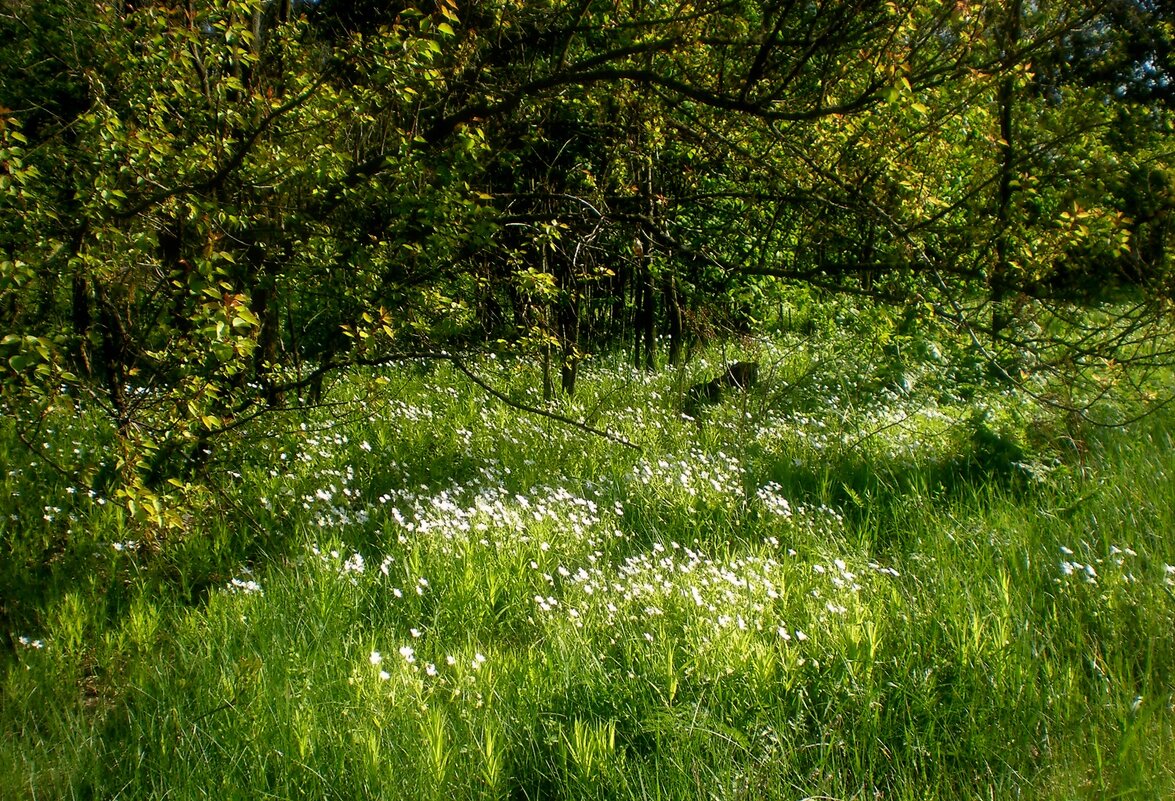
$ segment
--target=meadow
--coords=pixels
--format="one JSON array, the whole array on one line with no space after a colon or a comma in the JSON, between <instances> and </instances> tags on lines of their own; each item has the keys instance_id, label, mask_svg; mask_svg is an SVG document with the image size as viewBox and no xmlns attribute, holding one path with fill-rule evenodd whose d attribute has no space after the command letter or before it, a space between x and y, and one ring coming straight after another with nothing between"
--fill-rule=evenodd
<instances>
[{"instance_id":1,"label":"meadow","mask_svg":"<svg viewBox=\"0 0 1175 801\"><path fill-rule=\"evenodd\" d=\"M8 640L0 661L0 798L669 799L1154 799L1175 797L1175 433L1167 410L1123 428L1092 427L945 354L950 346L927 337L885 349L850 331L839 338L787 334L711 349L679 369L636 371L619 356L586 364L575 401L560 401L557 410L626 439L640 450L499 403L445 364L406 363L337 383L308 415L274 415L241 430L212 454L204 484L181 528L159 532L135 525L109 493L114 454L101 420L79 402L36 423L7 408L2 431L0 599ZM739 358L760 363L758 385L683 416L683 396ZM539 376L524 360L484 357L478 374L519 401L542 406ZM92 465L87 484L67 479L76 465Z\"/></svg>"}]
</instances>

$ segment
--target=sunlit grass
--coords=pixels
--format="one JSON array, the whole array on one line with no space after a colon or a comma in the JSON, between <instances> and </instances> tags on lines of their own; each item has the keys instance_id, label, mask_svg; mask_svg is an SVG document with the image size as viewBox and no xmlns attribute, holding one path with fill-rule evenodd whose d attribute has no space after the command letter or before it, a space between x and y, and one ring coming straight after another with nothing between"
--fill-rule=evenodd
<instances>
[{"instance_id":1,"label":"sunlit grass","mask_svg":"<svg viewBox=\"0 0 1175 801\"><path fill-rule=\"evenodd\" d=\"M445 368L390 370L384 396L350 418L328 410L252 441L251 451L215 454L208 505L187 529L149 543L103 495L98 469L92 486L74 487L12 443L5 481L5 619L10 635L0 707L0 796L8 797L605 798L1160 798L1175 795L1175 449L1165 417L1082 438L1080 453L1053 446L1065 422L997 387L962 398L930 358L893 370L867 368L835 348L760 343L763 385L691 420L680 415L683 387L716 372L722 359L650 375L604 359L585 373L573 411L643 447L641 453L493 403ZM45 439L44 455L103 449L94 429L63 420ZM534 379L487 361L483 374L536 404Z\"/></svg>"}]
</instances>

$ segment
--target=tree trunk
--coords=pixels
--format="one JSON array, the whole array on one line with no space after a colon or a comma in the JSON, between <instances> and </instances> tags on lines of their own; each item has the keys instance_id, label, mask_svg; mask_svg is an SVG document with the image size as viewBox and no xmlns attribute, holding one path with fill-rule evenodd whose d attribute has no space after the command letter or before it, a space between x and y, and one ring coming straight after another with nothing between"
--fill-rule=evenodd
<instances>
[{"instance_id":1,"label":"tree trunk","mask_svg":"<svg viewBox=\"0 0 1175 801\"><path fill-rule=\"evenodd\" d=\"M579 346L580 300L571 266L564 264L560 270L561 285L558 314L558 324L561 347L561 388L564 394L570 396L574 394L579 356Z\"/></svg>"},{"instance_id":2,"label":"tree trunk","mask_svg":"<svg viewBox=\"0 0 1175 801\"><path fill-rule=\"evenodd\" d=\"M642 279L643 271L643 244L638 237L633 244L635 259L632 275L631 287L632 291L632 303L633 367L639 369L643 366L642 352L644 330L642 323L642 317L645 306L644 294L645 290L645 283Z\"/></svg>"},{"instance_id":3,"label":"tree trunk","mask_svg":"<svg viewBox=\"0 0 1175 801\"><path fill-rule=\"evenodd\" d=\"M668 319L669 347L669 364L674 367L680 366L683 349L683 329L682 320L683 316L678 295L675 276L667 274L664 281L664 291L666 315Z\"/></svg>"},{"instance_id":4,"label":"tree trunk","mask_svg":"<svg viewBox=\"0 0 1175 801\"><path fill-rule=\"evenodd\" d=\"M92 322L89 285L83 274L75 273L72 279L72 302L71 315L74 334L77 340L75 357L80 367L80 371L88 378L93 376L93 369L90 356L90 343L89 338Z\"/></svg>"},{"instance_id":5,"label":"tree trunk","mask_svg":"<svg viewBox=\"0 0 1175 801\"><path fill-rule=\"evenodd\" d=\"M647 265L642 265L641 276L643 307L641 311L641 329L645 341L644 354L644 368L651 372L656 366L655 294L651 273Z\"/></svg>"},{"instance_id":6,"label":"tree trunk","mask_svg":"<svg viewBox=\"0 0 1175 801\"><path fill-rule=\"evenodd\" d=\"M1015 91L1014 78L1011 72L1015 65L1016 56L1015 49L1019 43L1023 0L1012 0L1007 11L1008 16L1000 33L1001 55L1003 74L998 85L997 98L999 115L1001 159L996 214L995 262L990 279L990 290L992 306L991 333L993 340L997 340L1011 320L1006 306L1011 267L1011 210L1018 144L1015 139L1014 114Z\"/></svg>"},{"instance_id":7,"label":"tree trunk","mask_svg":"<svg viewBox=\"0 0 1175 801\"><path fill-rule=\"evenodd\" d=\"M114 418L120 434L125 434L130 426L130 418L126 402L125 374L127 362L127 338L112 302L99 286L94 293L97 311L97 326L101 336L101 368Z\"/></svg>"},{"instance_id":8,"label":"tree trunk","mask_svg":"<svg viewBox=\"0 0 1175 801\"><path fill-rule=\"evenodd\" d=\"M543 348L541 368L542 366L543 400L548 402L552 400L554 395L554 389L551 366L551 345L547 344Z\"/></svg>"},{"instance_id":9,"label":"tree trunk","mask_svg":"<svg viewBox=\"0 0 1175 801\"><path fill-rule=\"evenodd\" d=\"M256 348L254 352L254 370L266 388L266 402L271 405L279 405L283 399L280 394L273 389L273 383L269 377L269 373L278 361L278 345L280 340L279 319L276 305L273 301L272 281L268 280L255 289L252 295L252 311L259 319L261 324Z\"/></svg>"}]
</instances>

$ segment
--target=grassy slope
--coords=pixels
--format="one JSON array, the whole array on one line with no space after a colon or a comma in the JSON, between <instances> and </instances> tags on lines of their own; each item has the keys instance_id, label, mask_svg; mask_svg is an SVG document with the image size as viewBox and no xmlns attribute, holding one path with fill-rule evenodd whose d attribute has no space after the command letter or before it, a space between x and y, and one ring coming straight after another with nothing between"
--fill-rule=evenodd
<instances>
[{"instance_id":1,"label":"grassy slope","mask_svg":"<svg viewBox=\"0 0 1175 801\"><path fill-rule=\"evenodd\" d=\"M307 421L306 430L256 441L217 469L212 513L192 519L190 530L147 549L98 491L66 487L43 462L13 448L5 481L4 615L14 640L2 663L0 789L1 797L614 798L1175 798L1175 480L1169 417L1079 443L1081 461L1051 459L1063 428L1012 396L955 397L929 361L896 377L862 375L860 363L795 346L762 350L764 386L711 411L700 426L676 414L685 376L601 365L585 378L581 411L645 447L640 454L500 407L442 370L392 372L381 402L352 419ZM62 462L102 448L82 424L62 422L41 455Z\"/></svg>"}]
</instances>

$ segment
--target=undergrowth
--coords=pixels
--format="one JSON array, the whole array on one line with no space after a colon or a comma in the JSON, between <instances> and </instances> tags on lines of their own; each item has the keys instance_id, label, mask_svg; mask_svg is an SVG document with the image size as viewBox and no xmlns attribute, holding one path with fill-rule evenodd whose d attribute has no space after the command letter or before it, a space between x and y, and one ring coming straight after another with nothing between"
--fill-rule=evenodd
<instances>
[{"instance_id":1,"label":"undergrowth","mask_svg":"<svg viewBox=\"0 0 1175 801\"><path fill-rule=\"evenodd\" d=\"M900 362L784 336L734 354L760 362L760 384L691 418L680 413L688 386L716 375L729 355L695 359L684 369L646 373L606 359L586 368L578 398L559 407L640 446L640 451L498 404L445 367L402 366L334 387L330 405L299 419L267 419L215 452L182 529L145 533L111 500L113 447L98 420L71 407L35 423L12 409L4 422L2 621L10 636L0 664L0 795L6 798L696 798L747 799L1162 798L1175 796L1175 457L1169 415L1157 414L1125 430L1090 430L1006 387L952 374L934 343L908 348ZM529 403L542 403L528 366L492 358L478 366L483 376ZM87 464L68 479L56 466Z\"/></svg>"}]
</instances>

